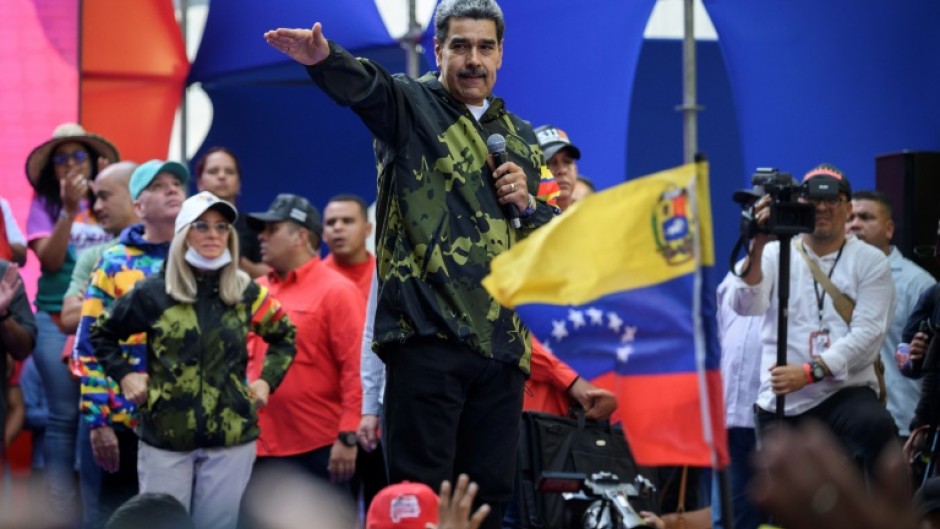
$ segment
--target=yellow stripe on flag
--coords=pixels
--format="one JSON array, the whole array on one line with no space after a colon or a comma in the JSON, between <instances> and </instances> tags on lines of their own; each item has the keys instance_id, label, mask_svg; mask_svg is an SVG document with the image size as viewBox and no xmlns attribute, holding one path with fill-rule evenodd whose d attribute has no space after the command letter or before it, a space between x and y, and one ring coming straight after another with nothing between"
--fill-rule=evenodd
<instances>
[{"instance_id":1,"label":"yellow stripe on flag","mask_svg":"<svg viewBox=\"0 0 940 529\"><path fill-rule=\"evenodd\" d=\"M714 264L707 163L689 164L636 179L582 199L560 216L496 258L483 284L496 300L508 308L525 303L582 304L608 294L657 284L695 271L697 266ZM666 241L663 220L673 218L673 205L684 202L672 198L683 192L690 237L679 242ZM700 264L696 258L696 243L700 254Z\"/></svg>"}]
</instances>

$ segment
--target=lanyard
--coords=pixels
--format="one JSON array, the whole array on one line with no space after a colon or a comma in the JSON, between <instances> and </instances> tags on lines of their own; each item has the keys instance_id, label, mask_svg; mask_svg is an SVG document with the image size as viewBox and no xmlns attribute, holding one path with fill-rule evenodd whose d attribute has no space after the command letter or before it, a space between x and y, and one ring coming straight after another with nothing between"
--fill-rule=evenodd
<instances>
[{"instance_id":1,"label":"lanyard","mask_svg":"<svg viewBox=\"0 0 940 529\"><path fill-rule=\"evenodd\" d=\"M814 275L813 281L814 287L814 292L816 297L818 310L818 318L820 330L823 330L823 313L824 301L826 294L826 290L819 291L819 285ZM841 257L845 244L845 240L840 247L834 262L827 276L831 279L835 268Z\"/></svg>"}]
</instances>

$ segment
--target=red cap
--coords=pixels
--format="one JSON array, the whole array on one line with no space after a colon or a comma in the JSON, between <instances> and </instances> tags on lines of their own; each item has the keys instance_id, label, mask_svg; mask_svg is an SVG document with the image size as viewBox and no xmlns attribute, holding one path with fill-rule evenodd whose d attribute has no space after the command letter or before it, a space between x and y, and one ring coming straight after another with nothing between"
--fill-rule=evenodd
<instances>
[{"instance_id":1,"label":"red cap","mask_svg":"<svg viewBox=\"0 0 940 529\"><path fill-rule=\"evenodd\" d=\"M381 490L373 499L366 518L366 529L424 529L428 522L436 524L438 520L438 497L431 488L424 484L407 482L390 485Z\"/></svg>"}]
</instances>

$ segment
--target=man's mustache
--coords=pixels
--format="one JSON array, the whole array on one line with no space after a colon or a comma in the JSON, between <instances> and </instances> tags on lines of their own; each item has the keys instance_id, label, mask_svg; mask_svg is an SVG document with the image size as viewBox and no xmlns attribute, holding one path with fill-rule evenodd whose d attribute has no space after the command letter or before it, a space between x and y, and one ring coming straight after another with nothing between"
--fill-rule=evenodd
<instances>
[{"instance_id":1,"label":"man's mustache","mask_svg":"<svg viewBox=\"0 0 940 529\"><path fill-rule=\"evenodd\" d=\"M483 69L463 69L458 72L458 78L481 77L487 77L487 72Z\"/></svg>"}]
</instances>

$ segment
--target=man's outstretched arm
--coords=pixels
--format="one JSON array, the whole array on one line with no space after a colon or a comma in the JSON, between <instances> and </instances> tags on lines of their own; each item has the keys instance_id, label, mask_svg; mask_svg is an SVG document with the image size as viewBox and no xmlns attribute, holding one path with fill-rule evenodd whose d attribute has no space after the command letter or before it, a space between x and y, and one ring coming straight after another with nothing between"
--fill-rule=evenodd
<instances>
[{"instance_id":1,"label":"man's outstretched arm","mask_svg":"<svg viewBox=\"0 0 940 529\"><path fill-rule=\"evenodd\" d=\"M321 23L317 22L309 29L300 29L280 28L265 32L264 37L268 44L289 56L294 60L306 66L310 66L319 63L329 56L330 51L327 39L323 35Z\"/></svg>"}]
</instances>

